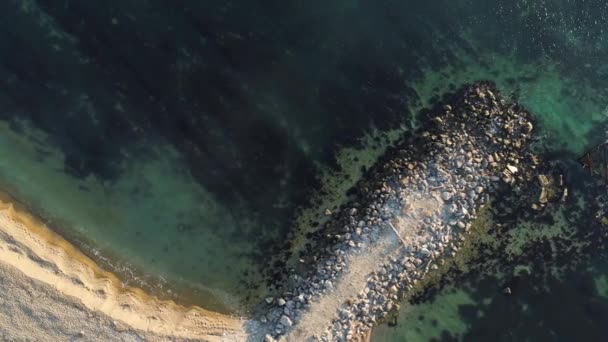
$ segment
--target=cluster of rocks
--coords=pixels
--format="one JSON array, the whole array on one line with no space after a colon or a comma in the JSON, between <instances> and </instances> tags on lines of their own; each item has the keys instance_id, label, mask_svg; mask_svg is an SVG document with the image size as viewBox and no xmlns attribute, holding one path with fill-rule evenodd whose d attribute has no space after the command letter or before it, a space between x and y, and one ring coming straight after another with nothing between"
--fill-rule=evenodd
<instances>
[{"instance_id":1,"label":"cluster of rocks","mask_svg":"<svg viewBox=\"0 0 608 342\"><path fill-rule=\"evenodd\" d=\"M331 292L347 265L348 256L371 247L381 238L391 236L399 241L400 247L392 251L388 260L378 260L377 267L367 280L366 286L352 296L338 311L332 322L327 322L328 328L318 339L324 341L348 341L365 332L397 308L399 300L421 280L442 258L455 255L463 242L480 207L489 200L489 193L497 187L512 185L520 180L523 172L522 151L529 143L533 127L529 114L518 106L501 98L491 83L484 82L465 87L454 95L448 103L430 112L424 120L424 126L389 151L367 174L356 187L357 201L348 204L332 215L332 221L326 226L328 236L334 243L316 254L306 257L317 265L307 275L292 275L289 289L278 298L267 298L270 310L260 320L268 326L269 332L265 339L270 342L288 333L315 299Z\"/></svg>"}]
</instances>

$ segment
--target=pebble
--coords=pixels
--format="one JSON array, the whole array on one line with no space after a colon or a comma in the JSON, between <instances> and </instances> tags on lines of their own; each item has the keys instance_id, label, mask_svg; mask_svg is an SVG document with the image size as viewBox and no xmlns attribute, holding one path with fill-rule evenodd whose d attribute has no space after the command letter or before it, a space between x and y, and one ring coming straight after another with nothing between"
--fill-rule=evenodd
<instances>
[{"instance_id":1,"label":"pebble","mask_svg":"<svg viewBox=\"0 0 608 342\"><path fill-rule=\"evenodd\" d=\"M423 257L425 258L430 256L431 254L431 252L426 248L422 248L419 250L419 254Z\"/></svg>"},{"instance_id":2,"label":"pebble","mask_svg":"<svg viewBox=\"0 0 608 342\"><path fill-rule=\"evenodd\" d=\"M507 167L507 168L512 174L516 174L518 172L518 168L514 166L508 164Z\"/></svg>"},{"instance_id":3,"label":"pebble","mask_svg":"<svg viewBox=\"0 0 608 342\"><path fill-rule=\"evenodd\" d=\"M445 201L447 201L451 198L451 194L448 192L444 192L441 194L441 198Z\"/></svg>"},{"instance_id":4,"label":"pebble","mask_svg":"<svg viewBox=\"0 0 608 342\"><path fill-rule=\"evenodd\" d=\"M281 325L287 328L291 327L293 324L292 320L289 317L285 315L284 315L280 318L279 322Z\"/></svg>"}]
</instances>

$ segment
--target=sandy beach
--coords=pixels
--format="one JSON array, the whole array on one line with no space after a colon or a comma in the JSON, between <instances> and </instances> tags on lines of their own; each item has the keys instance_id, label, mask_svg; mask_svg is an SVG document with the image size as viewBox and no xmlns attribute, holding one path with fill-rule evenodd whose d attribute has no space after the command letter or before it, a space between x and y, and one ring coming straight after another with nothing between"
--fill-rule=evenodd
<instances>
[{"instance_id":1,"label":"sandy beach","mask_svg":"<svg viewBox=\"0 0 608 342\"><path fill-rule=\"evenodd\" d=\"M194 340L199 341L242 341L246 339L245 322L239 318L216 313L197 307L183 307L171 301L162 301L136 288L124 288L121 281L113 274L102 269L92 260L25 210L3 196L0 200L0 290L3 294L0 298L0 339L12 341L95 341L101 340L132 341Z\"/></svg>"}]
</instances>

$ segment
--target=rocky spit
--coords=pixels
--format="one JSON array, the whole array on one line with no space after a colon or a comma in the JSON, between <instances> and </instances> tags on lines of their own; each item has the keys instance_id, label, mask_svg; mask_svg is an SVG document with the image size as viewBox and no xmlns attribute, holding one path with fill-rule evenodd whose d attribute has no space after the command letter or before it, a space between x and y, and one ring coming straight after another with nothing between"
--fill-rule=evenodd
<instances>
[{"instance_id":1,"label":"rocky spit","mask_svg":"<svg viewBox=\"0 0 608 342\"><path fill-rule=\"evenodd\" d=\"M303 256L303 260L315 262L309 274L292 275L284 293L266 300L269 308L261 320L266 326L265 342L280 340L299 340L344 341L357 339L398 307L398 303L431 269L436 269L442 258L456 256L481 206L488 202L492 193L499 188L512 186L522 180L528 168L523 160L533 129L530 115L518 105L502 98L491 82L481 82L464 87L425 115L422 127L406 137L371 168L355 190L356 201L350 202L334 212L326 211L332 218L325 227L326 237L333 242L316 254ZM350 279L347 275L353 271L353 265L371 265L369 270L364 268L365 278L361 287L349 294L347 299L332 310L330 319L319 322L324 328L305 332L297 337L291 336L298 325L314 307L341 289L352 289L342 284ZM380 259L371 259L372 263L354 263L383 248Z\"/></svg>"}]
</instances>

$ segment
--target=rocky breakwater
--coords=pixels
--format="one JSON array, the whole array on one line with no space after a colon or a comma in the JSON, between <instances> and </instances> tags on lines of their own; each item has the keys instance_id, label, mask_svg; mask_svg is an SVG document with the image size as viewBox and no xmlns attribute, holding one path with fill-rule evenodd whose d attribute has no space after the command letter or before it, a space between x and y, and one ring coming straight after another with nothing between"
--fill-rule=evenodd
<instances>
[{"instance_id":1,"label":"rocky breakwater","mask_svg":"<svg viewBox=\"0 0 608 342\"><path fill-rule=\"evenodd\" d=\"M268 298L268 312L260 319L267 327L266 342L278 339L292 341L348 341L359 337L397 308L399 302L442 258L456 255L480 207L489 201L491 195L497 188L511 186L521 180L527 169L522 160L533 129L529 114L518 105L502 98L491 83L482 82L466 86L424 115L422 128L406 136L370 169L354 190L356 199L332 213L332 220L324 227L327 238L333 242L311 255L303 255L301 260L314 263L307 274L293 275L281 294L274 298Z\"/></svg>"}]
</instances>

